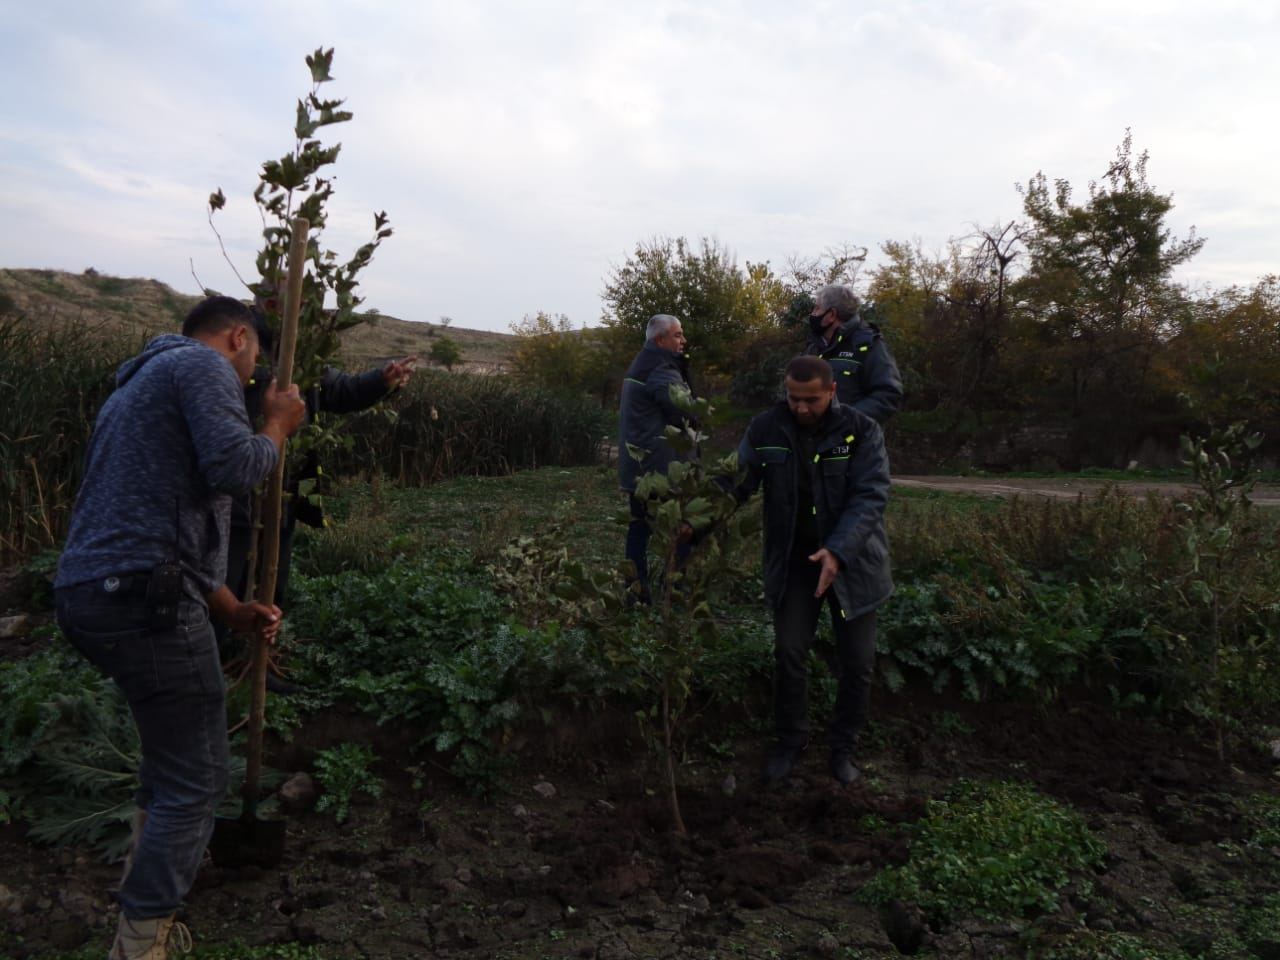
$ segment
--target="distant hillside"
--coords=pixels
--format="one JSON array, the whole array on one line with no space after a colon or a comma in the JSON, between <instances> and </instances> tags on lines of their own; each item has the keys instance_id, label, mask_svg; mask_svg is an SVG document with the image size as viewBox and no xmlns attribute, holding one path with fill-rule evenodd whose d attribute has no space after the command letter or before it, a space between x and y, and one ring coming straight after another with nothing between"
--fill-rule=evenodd
<instances>
[{"instance_id":1,"label":"distant hillside","mask_svg":"<svg viewBox=\"0 0 1280 960\"><path fill-rule=\"evenodd\" d=\"M91 325L109 336L132 332L141 337L175 329L199 297L180 293L157 280L113 277L88 270L80 274L44 269L0 269L0 312L13 311L36 323ZM382 360L417 352L425 362L434 338L445 332L462 350L462 369L478 372L499 372L507 368L515 350L516 338L510 334L451 327L446 330L438 324L406 321L380 313L369 323L353 329L344 337L343 358L351 366L371 365Z\"/></svg>"}]
</instances>

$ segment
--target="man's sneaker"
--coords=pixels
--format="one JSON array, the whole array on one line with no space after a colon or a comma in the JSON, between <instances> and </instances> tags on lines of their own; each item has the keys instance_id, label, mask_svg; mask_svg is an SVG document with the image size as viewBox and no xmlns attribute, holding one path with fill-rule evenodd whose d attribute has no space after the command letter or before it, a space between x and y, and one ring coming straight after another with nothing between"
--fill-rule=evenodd
<instances>
[{"instance_id":1,"label":"man's sneaker","mask_svg":"<svg viewBox=\"0 0 1280 960\"><path fill-rule=\"evenodd\" d=\"M765 782L770 783L775 783L787 777L807 745L792 746L777 744L773 749L765 765L762 775Z\"/></svg>"},{"instance_id":2,"label":"man's sneaker","mask_svg":"<svg viewBox=\"0 0 1280 960\"><path fill-rule=\"evenodd\" d=\"M169 960L171 953L190 954L192 947L192 942L189 930L184 924L176 921L175 916L137 920L130 919L121 913L117 934L107 960Z\"/></svg>"},{"instance_id":3,"label":"man's sneaker","mask_svg":"<svg viewBox=\"0 0 1280 960\"><path fill-rule=\"evenodd\" d=\"M834 779L842 785L848 785L859 779L861 775L859 770L852 762L849 753L837 751L832 753L830 759L830 772Z\"/></svg>"}]
</instances>

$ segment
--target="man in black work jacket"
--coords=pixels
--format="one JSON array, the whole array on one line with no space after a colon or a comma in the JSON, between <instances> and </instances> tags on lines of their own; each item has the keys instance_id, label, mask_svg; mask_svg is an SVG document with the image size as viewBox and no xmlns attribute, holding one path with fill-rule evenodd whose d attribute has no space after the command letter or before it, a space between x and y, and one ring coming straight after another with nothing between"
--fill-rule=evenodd
<instances>
[{"instance_id":1,"label":"man in black work jacket","mask_svg":"<svg viewBox=\"0 0 1280 960\"><path fill-rule=\"evenodd\" d=\"M829 735L831 774L844 785L860 776L852 758L856 736L867 720L874 666L876 610L893 592L884 517L891 482L882 433L876 421L838 400L833 368L822 358L801 355L790 362L786 372L784 401L753 419L738 449L739 466L746 471L734 494L742 503L764 484L764 588L775 626L775 745L763 773L767 781L785 778L808 742L807 697L808 655L824 603L831 611L839 669L836 705Z\"/></svg>"},{"instance_id":2,"label":"man in black work jacket","mask_svg":"<svg viewBox=\"0 0 1280 960\"><path fill-rule=\"evenodd\" d=\"M320 412L342 414L355 413L371 407L410 380L418 357L410 356L357 375L347 374L331 367L325 368L318 384L304 395L307 420ZM289 490L282 509L276 596L281 599L285 596L291 568L292 538L297 521L316 527L324 524L321 510L298 495L298 482L316 474L314 465L305 465L301 472L288 478ZM245 596L250 574L248 563L252 534L252 493L232 499L226 582L238 598ZM250 422L255 422L260 412L264 390L272 380L272 371L266 367L258 367L245 389L245 405ZM274 334L261 313L255 311L254 318L263 357L273 356ZM220 646L227 633L219 630ZM280 686L272 679L271 686Z\"/></svg>"},{"instance_id":3,"label":"man in black work jacket","mask_svg":"<svg viewBox=\"0 0 1280 960\"><path fill-rule=\"evenodd\" d=\"M636 484L642 476L652 472L665 473L673 460L681 459L681 454L666 441L666 426L684 426L691 422L690 415L674 402L672 390L692 392L685 349L686 341L680 320L673 315L660 314L650 317L646 327L646 342L625 374L620 397L618 461L620 489L628 495L631 517L625 541L625 557L632 562L639 585L639 599L649 601L647 552L650 535L646 503L635 496ZM681 556L687 556L688 546L681 546Z\"/></svg>"},{"instance_id":4,"label":"man in black work jacket","mask_svg":"<svg viewBox=\"0 0 1280 960\"><path fill-rule=\"evenodd\" d=\"M848 285L832 284L819 291L810 318L810 337L804 353L825 359L833 369L839 402L845 406L851 406L882 425L901 408L903 397L903 386L898 368L877 327L864 321L860 315L860 300Z\"/></svg>"}]
</instances>

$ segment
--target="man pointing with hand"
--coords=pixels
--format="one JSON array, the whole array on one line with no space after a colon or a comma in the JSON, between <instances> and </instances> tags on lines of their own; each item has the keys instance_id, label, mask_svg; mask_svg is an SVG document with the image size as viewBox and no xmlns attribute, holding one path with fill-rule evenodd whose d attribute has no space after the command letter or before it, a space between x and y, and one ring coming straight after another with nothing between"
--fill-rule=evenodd
<instances>
[{"instance_id":1,"label":"man pointing with hand","mask_svg":"<svg viewBox=\"0 0 1280 960\"><path fill-rule=\"evenodd\" d=\"M837 400L833 372L827 361L810 355L794 358L786 369L785 401L753 419L739 448L738 460L746 475L734 492L740 503L764 485L764 594L773 614L775 631L775 744L763 774L769 782L785 778L808 743L807 687L809 654L823 605L831 610L839 669L835 711L829 734L831 775L842 784L852 783L860 774L853 761L855 738L867 721L875 653L876 609L892 592L884 514L889 492L889 468L881 430L874 420Z\"/></svg>"}]
</instances>

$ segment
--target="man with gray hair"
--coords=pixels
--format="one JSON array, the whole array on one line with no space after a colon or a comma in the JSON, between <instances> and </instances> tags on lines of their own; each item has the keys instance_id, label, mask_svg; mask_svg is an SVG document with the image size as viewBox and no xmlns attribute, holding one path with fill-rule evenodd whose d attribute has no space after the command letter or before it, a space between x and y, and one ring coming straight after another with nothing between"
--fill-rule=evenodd
<instances>
[{"instance_id":1,"label":"man with gray hair","mask_svg":"<svg viewBox=\"0 0 1280 960\"><path fill-rule=\"evenodd\" d=\"M647 554L650 531L647 520L647 504L635 496L636 484L642 475L652 472L665 473L669 464L680 455L666 440L664 433L667 425L684 426L690 417L674 403L672 389L692 391L684 349L687 342L679 318L666 314L656 314L649 319L646 329L646 343L627 370L621 392L618 455L620 488L629 496L631 519L626 536L625 557L633 563L641 601L649 601ZM631 454L633 449L640 454L640 460Z\"/></svg>"},{"instance_id":2,"label":"man with gray hair","mask_svg":"<svg viewBox=\"0 0 1280 960\"><path fill-rule=\"evenodd\" d=\"M834 371L840 405L853 407L882 425L900 409L903 399L902 380L897 366L876 325L864 321L860 314L861 303L850 286L842 284L831 284L819 290L809 320L811 332L804 354L825 358Z\"/></svg>"}]
</instances>

